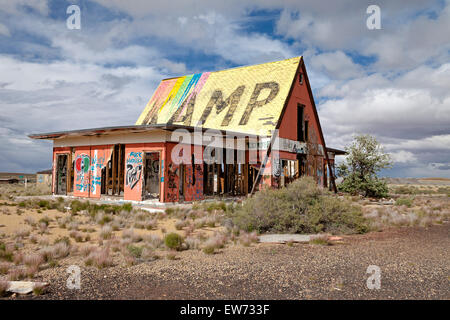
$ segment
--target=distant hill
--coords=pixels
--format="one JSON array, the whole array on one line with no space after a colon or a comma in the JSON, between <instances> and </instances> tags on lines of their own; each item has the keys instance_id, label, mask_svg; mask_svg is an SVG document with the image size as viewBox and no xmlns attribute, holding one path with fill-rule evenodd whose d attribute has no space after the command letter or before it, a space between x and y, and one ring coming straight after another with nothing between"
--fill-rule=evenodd
<instances>
[{"instance_id":1,"label":"distant hill","mask_svg":"<svg viewBox=\"0 0 450 320\"><path fill-rule=\"evenodd\" d=\"M15 179L19 180L20 181L24 181L25 179L25 178L30 182L34 182L36 179L36 174L24 173L18 173L4 172L0 172L0 180Z\"/></svg>"},{"instance_id":2,"label":"distant hill","mask_svg":"<svg viewBox=\"0 0 450 320\"><path fill-rule=\"evenodd\" d=\"M430 185L450 185L450 178L428 177L424 178L386 178L386 179L389 184L401 184Z\"/></svg>"}]
</instances>

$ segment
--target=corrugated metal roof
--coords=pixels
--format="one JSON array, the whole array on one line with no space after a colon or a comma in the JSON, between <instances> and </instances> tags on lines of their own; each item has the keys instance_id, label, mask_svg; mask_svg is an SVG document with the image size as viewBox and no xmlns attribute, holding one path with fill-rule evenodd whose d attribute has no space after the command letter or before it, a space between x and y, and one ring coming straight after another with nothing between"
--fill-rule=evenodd
<instances>
[{"instance_id":1,"label":"corrugated metal roof","mask_svg":"<svg viewBox=\"0 0 450 320\"><path fill-rule=\"evenodd\" d=\"M189 126L198 126L201 122L203 127L222 130L227 130L258 135L270 135L275 128L290 90L301 56L290 59L262 64L204 73L162 80L155 92L137 121L135 125L158 124L179 124Z\"/></svg>"}]
</instances>

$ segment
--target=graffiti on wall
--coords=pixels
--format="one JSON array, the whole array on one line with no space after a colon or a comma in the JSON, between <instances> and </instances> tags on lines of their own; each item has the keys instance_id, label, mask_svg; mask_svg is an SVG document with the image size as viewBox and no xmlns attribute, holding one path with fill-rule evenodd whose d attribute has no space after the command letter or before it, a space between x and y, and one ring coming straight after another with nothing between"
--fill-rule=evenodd
<instances>
[{"instance_id":1,"label":"graffiti on wall","mask_svg":"<svg viewBox=\"0 0 450 320\"><path fill-rule=\"evenodd\" d=\"M185 201L191 201L200 200L204 199L203 192L203 170L202 165L198 164L193 165L186 165L186 180Z\"/></svg>"},{"instance_id":2,"label":"graffiti on wall","mask_svg":"<svg viewBox=\"0 0 450 320\"><path fill-rule=\"evenodd\" d=\"M126 184L130 189L134 189L138 183L141 179L143 164L142 152L130 152L130 153L127 158L126 163Z\"/></svg>"},{"instance_id":3,"label":"graffiti on wall","mask_svg":"<svg viewBox=\"0 0 450 320\"><path fill-rule=\"evenodd\" d=\"M98 150L95 150L93 156L91 160L91 193L95 195L97 191L101 192L101 171L102 169L105 165L105 159L104 155L100 155L98 154Z\"/></svg>"},{"instance_id":4,"label":"graffiti on wall","mask_svg":"<svg viewBox=\"0 0 450 320\"><path fill-rule=\"evenodd\" d=\"M168 170L167 177L168 185L167 200L170 201L177 201L178 199L178 183L179 179L178 174L178 166L174 166L173 164L169 164L168 166Z\"/></svg>"},{"instance_id":5,"label":"graffiti on wall","mask_svg":"<svg viewBox=\"0 0 450 320\"><path fill-rule=\"evenodd\" d=\"M89 175L90 161L90 157L86 154L83 153L78 155L75 159L75 180L76 178L75 186L75 190L81 192L88 192L89 190Z\"/></svg>"}]
</instances>

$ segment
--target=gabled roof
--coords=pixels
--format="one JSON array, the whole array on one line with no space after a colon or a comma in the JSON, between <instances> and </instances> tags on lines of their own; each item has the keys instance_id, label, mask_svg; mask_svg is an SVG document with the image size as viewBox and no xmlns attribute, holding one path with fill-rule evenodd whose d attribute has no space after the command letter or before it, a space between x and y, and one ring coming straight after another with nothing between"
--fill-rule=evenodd
<instances>
[{"instance_id":1,"label":"gabled roof","mask_svg":"<svg viewBox=\"0 0 450 320\"><path fill-rule=\"evenodd\" d=\"M301 56L290 59L279 61L212 72L208 72L162 80L149 102L137 121L135 125L160 124L178 124L188 126L197 126L201 123L203 127L212 129L225 130L258 135L271 135L277 124L280 117L301 59Z\"/></svg>"}]
</instances>

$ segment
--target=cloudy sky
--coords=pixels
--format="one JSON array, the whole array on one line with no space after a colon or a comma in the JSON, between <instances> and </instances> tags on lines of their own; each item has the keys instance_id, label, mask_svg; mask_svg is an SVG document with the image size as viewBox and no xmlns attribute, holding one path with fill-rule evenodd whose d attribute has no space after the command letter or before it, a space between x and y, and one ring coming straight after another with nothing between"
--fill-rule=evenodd
<instances>
[{"instance_id":1,"label":"cloudy sky","mask_svg":"<svg viewBox=\"0 0 450 320\"><path fill-rule=\"evenodd\" d=\"M26 135L32 133L96 127L133 124L150 98L160 79L168 77L272 61L303 55L306 63L327 145L340 148L349 143L354 133L369 133L375 135L395 160L394 168L382 174L397 177L450 176L450 1L376 1L229 0L225 1L195 0L152 1L148 0L0 0L0 171L19 172L33 172L51 167L51 142L30 140ZM366 8L373 3L381 8L381 30L368 30ZM67 29L67 6L77 4L81 11L81 30Z\"/></svg>"}]
</instances>

